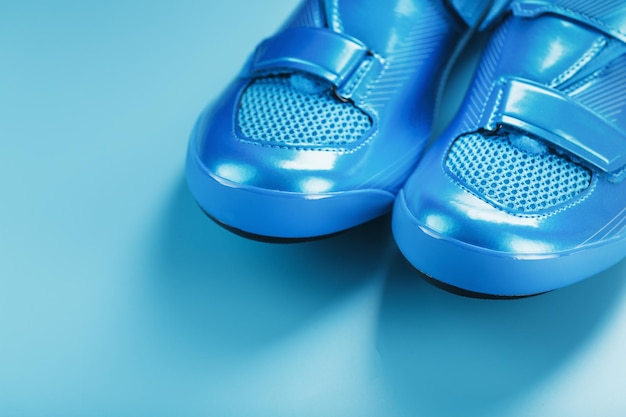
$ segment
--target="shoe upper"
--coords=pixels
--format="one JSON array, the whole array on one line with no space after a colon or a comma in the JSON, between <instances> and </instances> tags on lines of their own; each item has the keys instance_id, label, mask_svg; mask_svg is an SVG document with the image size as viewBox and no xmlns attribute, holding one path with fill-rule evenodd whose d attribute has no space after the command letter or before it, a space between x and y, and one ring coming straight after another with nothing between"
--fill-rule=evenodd
<instances>
[{"instance_id":1,"label":"shoe upper","mask_svg":"<svg viewBox=\"0 0 626 417\"><path fill-rule=\"evenodd\" d=\"M624 238L626 226L626 82L626 7L622 1L584 2L579 0L533 1L513 1L511 14L493 33L461 110L452 124L425 156L405 187L407 206L420 225L448 238L486 249L517 254L544 254L570 252Z\"/></svg>"},{"instance_id":2,"label":"shoe upper","mask_svg":"<svg viewBox=\"0 0 626 417\"><path fill-rule=\"evenodd\" d=\"M196 127L192 144L199 160L209 175L242 186L305 194L334 193L346 190L375 189L396 193L414 167L430 134L439 78L466 27L456 21L439 1L423 0L398 0L381 2L376 0L305 0L276 34L260 43L238 76L201 116Z\"/></svg>"}]
</instances>

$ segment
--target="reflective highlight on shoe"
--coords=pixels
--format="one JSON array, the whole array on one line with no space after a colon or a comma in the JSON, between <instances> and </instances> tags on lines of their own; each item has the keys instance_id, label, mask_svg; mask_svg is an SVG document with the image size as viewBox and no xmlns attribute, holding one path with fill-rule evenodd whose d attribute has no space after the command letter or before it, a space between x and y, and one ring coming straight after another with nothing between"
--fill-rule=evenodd
<instances>
[{"instance_id":1,"label":"reflective highlight on shoe","mask_svg":"<svg viewBox=\"0 0 626 417\"><path fill-rule=\"evenodd\" d=\"M615 264L626 255L626 109L626 47L623 36L626 25L626 7L621 1L589 2L561 0L557 1L515 1L512 6L512 14L494 31L462 108L452 124L425 155L399 195L394 208L393 231L400 250L414 266L436 280L460 289L489 295L516 296L541 293L568 285L593 275Z\"/></svg>"},{"instance_id":2,"label":"reflective highlight on shoe","mask_svg":"<svg viewBox=\"0 0 626 417\"><path fill-rule=\"evenodd\" d=\"M190 141L186 172L191 191L202 208L220 222L245 232L275 237L300 238L330 234L366 222L389 211L398 191L415 167L430 134L439 80L469 26L454 19L440 1L420 0L385 1L371 0L348 1L344 0L326 1L306 0L275 35L263 41L251 55L240 74L200 116Z\"/></svg>"}]
</instances>

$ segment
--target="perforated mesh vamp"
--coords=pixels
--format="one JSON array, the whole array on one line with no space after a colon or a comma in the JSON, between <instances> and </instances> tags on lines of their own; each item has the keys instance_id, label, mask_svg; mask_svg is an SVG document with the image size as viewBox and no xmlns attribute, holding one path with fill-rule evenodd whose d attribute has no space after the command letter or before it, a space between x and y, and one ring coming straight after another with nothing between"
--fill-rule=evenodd
<instances>
[{"instance_id":1,"label":"perforated mesh vamp","mask_svg":"<svg viewBox=\"0 0 626 417\"><path fill-rule=\"evenodd\" d=\"M237 120L239 129L242 135L249 140L282 146L329 147L345 147L358 141L372 128L372 122L369 116L350 102L344 102L336 98L328 84L304 74L292 74L290 75L272 75L256 79L247 87L242 96Z\"/></svg>"},{"instance_id":2,"label":"perforated mesh vamp","mask_svg":"<svg viewBox=\"0 0 626 417\"><path fill-rule=\"evenodd\" d=\"M534 139L512 135L506 133L493 136L486 136L480 133L474 133L461 136L454 142L447 155L446 166L470 191L493 205L514 213L533 213L552 208L571 199L589 187L591 179L590 171L548 148Z\"/></svg>"}]
</instances>

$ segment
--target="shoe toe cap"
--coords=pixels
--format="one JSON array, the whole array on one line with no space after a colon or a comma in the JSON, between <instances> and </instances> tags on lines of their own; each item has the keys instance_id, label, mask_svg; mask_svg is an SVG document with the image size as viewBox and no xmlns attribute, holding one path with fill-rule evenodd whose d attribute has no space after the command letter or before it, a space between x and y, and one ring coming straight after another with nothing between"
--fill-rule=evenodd
<instances>
[{"instance_id":1,"label":"shoe toe cap","mask_svg":"<svg viewBox=\"0 0 626 417\"><path fill-rule=\"evenodd\" d=\"M549 213L513 213L494 206L479 196L469 191L451 177L439 163L437 167L428 167L428 162L423 162L404 187L406 205L413 218L414 223L425 230L449 240L481 250L500 253L506 256L548 256L573 250L583 242L589 233L586 227L574 227L575 219L582 214L582 209L575 205L559 207Z\"/></svg>"}]
</instances>

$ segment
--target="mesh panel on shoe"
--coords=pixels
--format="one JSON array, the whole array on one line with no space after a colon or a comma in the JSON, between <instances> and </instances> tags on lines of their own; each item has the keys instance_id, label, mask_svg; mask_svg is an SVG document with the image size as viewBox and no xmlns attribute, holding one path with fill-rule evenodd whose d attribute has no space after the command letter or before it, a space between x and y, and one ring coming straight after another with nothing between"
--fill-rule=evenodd
<instances>
[{"instance_id":1,"label":"mesh panel on shoe","mask_svg":"<svg viewBox=\"0 0 626 417\"><path fill-rule=\"evenodd\" d=\"M247 139L269 144L284 146L340 147L346 146L358 141L373 126L369 116L349 102L343 102L333 96L329 85L311 76L303 74L293 74L291 75L272 75L256 79L247 87L242 96L238 113L238 124L240 131Z\"/></svg>"},{"instance_id":2,"label":"mesh panel on shoe","mask_svg":"<svg viewBox=\"0 0 626 417\"><path fill-rule=\"evenodd\" d=\"M472 133L460 137L453 143L446 160L446 167L461 180L468 189L492 204L508 211L520 213L530 213L548 209L566 202L589 187L592 175L589 170L548 149L545 145L527 137L521 137L536 144L518 146L520 136L504 134L495 136L485 136L479 133Z\"/></svg>"}]
</instances>

